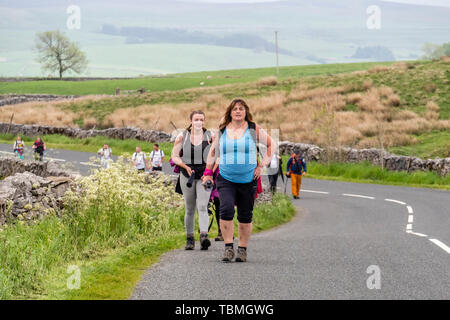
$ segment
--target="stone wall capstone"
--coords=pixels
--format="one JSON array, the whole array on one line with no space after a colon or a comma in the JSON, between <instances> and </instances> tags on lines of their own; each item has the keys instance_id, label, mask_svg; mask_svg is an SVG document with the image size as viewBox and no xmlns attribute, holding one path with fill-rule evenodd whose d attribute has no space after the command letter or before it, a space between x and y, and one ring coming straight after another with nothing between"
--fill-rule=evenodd
<instances>
[{"instance_id":1,"label":"stone wall capstone","mask_svg":"<svg viewBox=\"0 0 450 320\"><path fill-rule=\"evenodd\" d=\"M375 148L367 149L361 149L344 148L334 150L340 162L348 162L353 163L367 161L374 165L383 166L388 170L397 171L405 171L409 172L416 171L430 171L435 172L441 176L445 176L450 173L450 157L442 159L421 159L416 157L400 156L381 151ZM283 141L279 143L280 154L292 155L294 148L299 148L302 152L303 157L308 161L327 161L327 153L325 149L314 145Z\"/></svg>"},{"instance_id":2,"label":"stone wall capstone","mask_svg":"<svg viewBox=\"0 0 450 320\"><path fill-rule=\"evenodd\" d=\"M10 105L28 102L41 101L50 101L68 99L72 99L78 97L73 95L71 96L52 95L46 94L20 94L22 95L14 94L8 94L6 95L0 95L0 106Z\"/></svg>"},{"instance_id":3,"label":"stone wall capstone","mask_svg":"<svg viewBox=\"0 0 450 320\"><path fill-rule=\"evenodd\" d=\"M161 131L149 130L143 130L139 128L130 127L122 128L112 128L101 130L85 130L77 128L34 125L24 125L18 124L0 123L0 133L10 133L16 135L36 136L41 135L59 134L62 135L75 138L86 138L98 136L105 136L114 139L136 139L141 141L156 142L169 142L171 139L171 135Z\"/></svg>"}]
</instances>

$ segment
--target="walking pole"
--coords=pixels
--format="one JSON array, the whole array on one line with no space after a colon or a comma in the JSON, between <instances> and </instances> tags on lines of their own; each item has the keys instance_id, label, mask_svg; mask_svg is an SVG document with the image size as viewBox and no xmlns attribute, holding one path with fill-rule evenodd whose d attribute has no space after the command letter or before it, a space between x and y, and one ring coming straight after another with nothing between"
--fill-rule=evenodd
<instances>
[{"instance_id":1,"label":"walking pole","mask_svg":"<svg viewBox=\"0 0 450 320\"><path fill-rule=\"evenodd\" d=\"M286 194L286 190L288 177L286 177L284 185L284 194Z\"/></svg>"}]
</instances>

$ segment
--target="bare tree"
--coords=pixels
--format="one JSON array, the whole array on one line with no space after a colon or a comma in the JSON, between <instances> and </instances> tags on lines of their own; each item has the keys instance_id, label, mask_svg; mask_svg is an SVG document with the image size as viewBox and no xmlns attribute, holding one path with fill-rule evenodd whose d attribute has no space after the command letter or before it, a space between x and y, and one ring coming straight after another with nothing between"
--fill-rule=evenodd
<instances>
[{"instance_id":1,"label":"bare tree","mask_svg":"<svg viewBox=\"0 0 450 320\"><path fill-rule=\"evenodd\" d=\"M51 72L57 71L59 74L59 78L62 79L63 72L70 71L68 72L82 73L87 67L88 62L84 53L79 49L77 44L73 42L64 34L59 31L46 31L48 32L36 33L36 48L38 52L38 57L37 61L42 64L42 68Z\"/></svg>"},{"instance_id":2,"label":"bare tree","mask_svg":"<svg viewBox=\"0 0 450 320\"><path fill-rule=\"evenodd\" d=\"M339 140L340 131L338 126L335 120L336 116L335 111L330 105L324 104L321 108L314 113L314 117L316 124L315 133L318 137L321 145L323 145L326 152L327 160L328 166L333 162L338 162L342 160L342 149Z\"/></svg>"}]
</instances>

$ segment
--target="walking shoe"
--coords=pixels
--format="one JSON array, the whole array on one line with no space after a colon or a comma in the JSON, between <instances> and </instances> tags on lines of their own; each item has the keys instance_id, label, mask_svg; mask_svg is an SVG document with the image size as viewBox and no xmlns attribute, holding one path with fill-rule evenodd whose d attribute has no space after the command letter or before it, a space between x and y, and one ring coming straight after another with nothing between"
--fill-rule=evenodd
<instances>
[{"instance_id":1,"label":"walking shoe","mask_svg":"<svg viewBox=\"0 0 450 320\"><path fill-rule=\"evenodd\" d=\"M245 249L243 248L238 248L237 251L237 255L235 261L238 262L246 262L247 258L247 253Z\"/></svg>"},{"instance_id":2,"label":"walking shoe","mask_svg":"<svg viewBox=\"0 0 450 320\"><path fill-rule=\"evenodd\" d=\"M235 255L234 249L231 247L225 247L225 249L224 254L222 260L224 262L232 262L233 259Z\"/></svg>"},{"instance_id":3,"label":"walking shoe","mask_svg":"<svg viewBox=\"0 0 450 320\"><path fill-rule=\"evenodd\" d=\"M194 236L187 236L186 244L185 249L186 250L194 250L195 246L195 240Z\"/></svg>"},{"instance_id":4,"label":"walking shoe","mask_svg":"<svg viewBox=\"0 0 450 320\"><path fill-rule=\"evenodd\" d=\"M208 234L206 233L202 233L201 232L200 237L201 250L208 250L208 248L211 244L210 239L209 241Z\"/></svg>"},{"instance_id":5,"label":"walking shoe","mask_svg":"<svg viewBox=\"0 0 450 320\"><path fill-rule=\"evenodd\" d=\"M218 233L217 238L216 236L215 241L224 241L224 239L221 233Z\"/></svg>"}]
</instances>

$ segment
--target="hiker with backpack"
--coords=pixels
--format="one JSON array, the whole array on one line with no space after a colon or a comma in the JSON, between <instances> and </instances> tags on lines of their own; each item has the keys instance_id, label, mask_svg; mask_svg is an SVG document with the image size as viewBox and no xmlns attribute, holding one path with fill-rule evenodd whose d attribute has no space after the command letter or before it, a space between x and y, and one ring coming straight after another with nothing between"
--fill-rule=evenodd
<instances>
[{"instance_id":1,"label":"hiker with backpack","mask_svg":"<svg viewBox=\"0 0 450 320\"><path fill-rule=\"evenodd\" d=\"M190 113L190 123L189 127L178 135L175 140L174 146L172 151L171 160L180 168L179 183L185 202L185 217L184 217L186 233L186 250L193 250L195 246L194 229L195 231L195 212L197 207L200 232L200 242L201 250L207 250L211 244L208 233L209 218L208 211L208 204L210 197L211 190L204 186L201 179L206 166L206 156L209 151L211 143L214 141L211 132L204 128L205 120L205 114L200 110Z\"/></svg>"},{"instance_id":2,"label":"hiker with backpack","mask_svg":"<svg viewBox=\"0 0 450 320\"><path fill-rule=\"evenodd\" d=\"M98 154L101 158L100 162L102 167L106 169L110 167L110 163L112 160L112 149L106 144L104 144L103 148L99 149Z\"/></svg>"},{"instance_id":3,"label":"hiker with backpack","mask_svg":"<svg viewBox=\"0 0 450 320\"><path fill-rule=\"evenodd\" d=\"M132 156L132 160L133 164L139 172L145 172L145 171L147 167L147 160L145 154L145 152L142 152L141 148L138 146L136 147L136 151Z\"/></svg>"},{"instance_id":4,"label":"hiker with backpack","mask_svg":"<svg viewBox=\"0 0 450 320\"><path fill-rule=\"evenodd\" d=\"M276 192L277 188L277 184L278 176L280 173L280 168L282 160L278 153L276 151L273 155L268 168L269 173L268 176L269 181L271 190L273 195Z\"/></svg>"},{"instance_id":5,"label":"hiker with backpack","mask_svg":"<svg viewBox=\"0 0 450 320\"><path fill-rule=\"evenodd\" d=\"M19 135L17 138L14 144L13 148L15 156L15 157L21 159L19 160L23 160L24 158L23 154L24 152L25 143L24 142Z\"/></svg>"},{"instance_id":6,"label":"hiker with backpack","mask_svg":"<svg viewBox=\"0 0 450 320\"><path fill-rule=\"evenodd\" d=\"M159 144L155 143L154 145L154 149L150 154L149 156L151 165L152 167L152 171L162 171L162 164L164 160L164 153L163 151L159 149Z\"/></svg>"},{"instance_id":7,"label":"hiker with backpack","mask_svg":"<svg viewBox=\"0 0 450 320\"><path fill-rule=\"evenodd\" d=\"M301 185L302 176L305 176L307 169L306 162L302 156L300 149L294 149L294 152L291 157L288 161L286 171L286 176L291 178L291 186L292 194L294 199L299 199L299 196Z\"/></svg>"},{"instance_id":8,"label":"hiker with backpack","mask_svg":"<svg viewBox=\"0 0 450 320\"><path fill-rule=\"evenodd\" d=\"M32 147L34 150L34 156L35 160L39 161L43 161L44 159L44 151L46 150L46 146L42 139L39 136L34 143Z\"/></svg>"},{"instance_id":9,"label":"hiker with backpack","mask_svg":"<svg viewBox=\"0 0 450 320\"><path fill-rule=\"evenodd\" d=\"M224 253L222 258L222 262L231 262L236 255L235 262L245 262L247 258L247 248L252 230L253 207L263 167L268 166L276 148L275 143L269 135L258 125L252 121L253 117L246 102L241 99L234 99L227 108L219 129L219 134L215 140L208 156L207 163L203 179L204 184L213 182L213 167L218 156L219 158L219 172L216 183L220 201L220 226L225 245ZM235 204L237 208L238 231L239 235L238 249L235 254L233 240L234 228ZM266 154L260 164L257 158L257 142L263 143L267 147Z\"/></svg>"}]
</instances>

